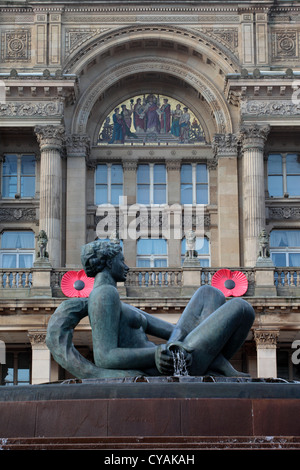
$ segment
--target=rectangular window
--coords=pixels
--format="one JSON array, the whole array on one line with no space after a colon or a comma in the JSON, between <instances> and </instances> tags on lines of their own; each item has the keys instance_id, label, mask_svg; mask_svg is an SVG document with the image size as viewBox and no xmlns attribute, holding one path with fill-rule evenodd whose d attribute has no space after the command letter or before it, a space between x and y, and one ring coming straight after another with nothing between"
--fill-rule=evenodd
<instances>
[{"instance_id":1,"label":"rectangular window","mask_svg":"<svg viewBox=\"0 0 300 470\"><path fill-rule=\"evenodd\" d=\"M208 204L208 179L207 164L183 164L181 167L181 204Z\"/></svg>"},{"instance_id":2,"label":"rectangular window","mask_svg":"<svg viewBox=\"0 0 300 470\"><path fill-rule=\"evenodd\" d=\"M18 196L22 198L30 198L35 196L35 175L36 167L34 155L22 155L18 154L14 155L10 154L11 155L6 155L2 167L2 197L7 198L14 198Z\"/></svg>"},{"instance_id":3,"label":"rectangular window","mask_svg":"<svg viewBox=\"0 0 300 470\"><path fill-rule=\"evenodd\" d=\"M139 239L137 243L137 267L167 267L167 241L164 239Z\"/></svg>"},{"instance_id":4,"label":"rectangular window","mask_svg":"<svg viewBox=\"0 0 300 470\"><path fill-rule=\"evenodd\" d=\"M96 166L95 177L95 204L107 204L118 205L123 194L123 169L122 165L118 164L100 164Z\"/></svg>"},{"instance_id":5,"label":"rectangular window","mask_svg":"<svg viewBox=\"0 0 300 470\"><path fill-rule=\"evenodd\" d=\"M24 351L18 352L6 352L6 364L1 366L1 385L9 386L18 385L30 385L31 361L31 356L30 352Z\"/></svg>"},{"instance_id":6,"label":"rectangular window","mask_svg":"<svg viewBox=\"0 0 300 470\"><path fill-rule=\"evenodd\" d=\"M298 154L285 153L283 154L270 154L268 157L268 191L270 197L282 197L286 195L290 197L300 197L300 159Z\"/></svg>"},{"instance_id":7,"label":"rectangular window","mask_svg":"<svg viewBox=\"0 0 300 470\"><path fill-rule=\"evenodd\" d=\"M167 189L166 168L164 164L139 164L137 172L137 203L146 205L153 204L165 204L167 201Z\"/></svg>"},{"instance_id":8,"label":"rectangular window","mask_svg":"<svg viewBox=\"0 0 300 470\"><path fill-rule=\"evenodd\" d=\"M6 231L2 233L1 239L0 262L0 267L7 270L22 269L28 269L32 267L34 259L34 242L35 237L33 232L29 231ZM26 276L17 274L15 281L17 286L20 282L24 287L26 283ZM5 273L3 277L4 287L7 282L12 286L13 280L13 275ZM29 284L31 281L31 273L29 276Z\"/></svg>"}]
</instances>

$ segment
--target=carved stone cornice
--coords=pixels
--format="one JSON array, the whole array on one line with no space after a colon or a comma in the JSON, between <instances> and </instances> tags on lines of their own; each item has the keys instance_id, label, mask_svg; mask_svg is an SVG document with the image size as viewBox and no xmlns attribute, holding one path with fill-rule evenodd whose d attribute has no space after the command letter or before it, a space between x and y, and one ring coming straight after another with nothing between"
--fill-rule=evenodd
<instances>
[{"instance_id":1,"label":"carved stone cornice","mask_svg":"<svg viewBox=\"0 0 300 470\"><path fill-rule=\"evenodd\" d=\"M277 344L277 342L279 335L279 331L277 330L273 331L265 330L254 330L254 337L256 344L257 348L266 349L275 349Z\"/></svg>"},{"instance_id":2,"label":"carved stone cornice","mask_svg":"<svg viewBox=\"0 0 300 470\"><path fill-rule=\"evenodd\" d=\"M260 126L256 124L248 124L250 125L245 125L240 128L239 139L243 145L243 149L256 148L263 150L265 143L270 131L270 126L268 125Z\"/></svg>"},{"instance_id":3,"label":"carved stone cornice","mask_svg":"<svg viewBox=\"0 0 300 470\"><path fill-rule=\"evenodd\" d=\"M37 137L38 142L40 146L40 151L53 149L57 150L62 151L63 144L64 140L64 133L65 131L64 126L60 125L56 126L52 125L45 126L36 126L34 130Z\"/></svg>"},{"instance_id":4,"label":"carved stone cornice","mask_svg":"<svg viewBox=\"0 0 300 470\"><path fill-rule=\"evenodd\" d=\"M237 136L234 134L230 133L228 134L215 134L213 138L213 143L212 143L214 154L218 157L235 156L237 155L237 151L238 141Z\"/></svg>"},{"instance_id":5,"label":"carved stone cornice","mask_svg":"<svg viewBox=\"0 0 300 470\"><path fill-rule=\"evenodd\" d=\"M83 135L77 134L75 135L67 135L65 139L65 143L68 157L84 157L88 158L90 153L90 139L87 135Z\"/></svg>"}]
</instances>

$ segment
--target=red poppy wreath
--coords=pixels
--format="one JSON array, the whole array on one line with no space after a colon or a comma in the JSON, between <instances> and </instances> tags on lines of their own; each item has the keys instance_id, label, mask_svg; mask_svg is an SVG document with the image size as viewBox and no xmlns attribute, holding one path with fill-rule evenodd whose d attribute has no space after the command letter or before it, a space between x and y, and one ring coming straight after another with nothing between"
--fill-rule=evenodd
<instances>
[{"instance_id":1,"label":"red poppy wreath","mask_svg":"<svg viewBox=\"0 0 300 470\"><path fill-rule=\"evenodd\" d=\"M238 271L231 272L229 269L221 269L214 274L212 278L211 285L221 290L226 297L232 296L236 297L241 296L245 294L248 288L248 281L246 277L242 272Z\"/></svg>"},{"instance_id":2,"label":"red poppy wreath","mask_svg":"<svg viewBox=\"0 0 300 470\"><path fill-rule=\"evenodd\" d=\"M64 295L68 297L88 297L93 288L94 278L87 277L84 270L78 271L69 271L64 274L61 281L61 289Z\"/></svg>"}]
</instances>

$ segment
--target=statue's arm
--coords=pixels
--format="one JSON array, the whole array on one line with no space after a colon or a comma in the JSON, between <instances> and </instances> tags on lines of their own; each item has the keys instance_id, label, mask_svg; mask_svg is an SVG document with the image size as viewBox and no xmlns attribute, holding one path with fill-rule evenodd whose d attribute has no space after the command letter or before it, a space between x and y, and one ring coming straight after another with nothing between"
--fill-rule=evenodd
<instances>
[{"instance_id":1,"label":"statue's arm","mask_svg":"<svg viewBox=\"0 0 300 470\"><path fill-rule=\"evenodd\" d=\"M118 344L121 310L121 302L117 290L112 286L107 286L94 289L90 295L89 302L89 314L93 337L94 360L97 366L108 369L140 369L153 367L155 364L155 347L147 348L119 348Z\"/></svg>"},{"instance_id":2,"label":"statue's arm","mask_svg":"<svg viewBox=\"0 0 300 470\"><path fill-rule=\"evenodd\" d=\"M147 333L154 336L159 338L168 340L174 330L175 326L170 323L163 320L145 312L142 313L146 317L147 321L146 333Z\"/></svg>"}]
</instances>

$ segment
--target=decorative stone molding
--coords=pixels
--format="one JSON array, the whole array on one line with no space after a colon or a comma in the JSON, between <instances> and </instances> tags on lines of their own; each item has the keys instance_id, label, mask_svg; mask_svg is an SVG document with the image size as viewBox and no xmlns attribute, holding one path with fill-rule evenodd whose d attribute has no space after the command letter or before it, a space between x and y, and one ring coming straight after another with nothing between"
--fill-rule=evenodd
<instances>
[{"instance_id":1,"label":"decorative stone molding","mask_svg":"<svg viewBox=\"0 0 300 470\"><path fill-rule=\"evenodd\" d=\"M1 45L2 43L1 52L1 58L3 62L7 62L14 61L12 62L23 61L30 61L31 41L31 31L27 29L17 29L13 30L3 31L1 35Z\"/></svg>"},{"instance_id":2,"label":"decorative stone molding","mask_svg":"<svg viewBox=\"0 0 300 470\"><path fill-rule=\"evenodd\" d=\"M299 32L300 31L296 30L279 29L272 32L272 42L271 40L272 48L272 56L274 60L286 61L287 60L294 59L299 57L299 50L298 41Z\"/></svg>"},{"instance_id":3,"label":"decorative stone molding","mask_svg":"<svg viewBox=\"0 0 300 470\"><path fill-rule=\"evenodd\" d=\"M178 171L180 170L182 161L181 159L172 159L168 160L168 159L164 162L166 163L166 167L167 171L173 170Z\"/></svg>"},{"instance_id":4,"label":"decorative stone molding","mask_svg":"<svg viewBox=\"0 0 300 470\"><path fill-rule=\"evenodd\" d=\"M122 163L124 171L136 171L138 163L137 164L137 160L129 160L125 159L121 161L123 162Z\"/></svg>"},{"instance_id":5,"label":"decorative stone molding","mask_svg":"<svg viewBox=\"0 0 300 470\"><path fill-rule=\"evenodd\" d=\"M38 117L43 117L62 116L64 108L62 101L56 100L57 101L39 102L8 102L0 105L0 117Z\"/></svg>"},{"instance_id":6,"label":"decorative stone molding","mask_svg":"<svg viewBox=\"0 0 300 470\"><path fill-rule=\"evenodd\" d=\"M61 125L57 126L51 125L46 126L36 126L34 130L36 134L38 142L40 146L41 151L48 149L62 150L65 128Z\"/></svg>"},{"instance_id":7,"label":"decorative stone molding","mask_svg":"<svg viewBox=\"0 0 300 470\"><path fill-rule=\"evenodd\" d=\"M90 139L88 136L84 135L67 135L65 139L65 141L67 152L68 157L84 157L82 156L88 157L90 153Z\"/></svg>"},{"instance_id":8,"label":"decorative stone molding","mask_svg":"<svg viewBox=\"0 0 300 470\"><path fill-rule=\"evenodd\" d=\"M232 156L232 155L236 156L237 154L237 150L238 140L236 135L231 133L229 134L216 134L213 138L213 145L212 143L214 154L219 157L224 156Z\"/></svg>"},{"instance_id":9,"label":"decorative stone molding","mask_svg":"<svg viewBox=\"0 0 300 470\"><path fill-rule=\"evenodd\" d=\"M10 208L0 208L0 222L6 222L25 221L36 222L37 218L36 209Z\"/></svg>"},{"instance_id":10,"label":"decorative stone molding","mask_svg":"<svg viewBox=\"0 0 300 470\"><path fill-rule=\"evenodd\" d=\"M279 336L279 332L278 330L274 331L260 330L254 330L254 337L256 344L257 348L264 349L275 349L277 345L277 340Z\"/></svg>"},{"instance_id":11,"label":"decorative stone molding","mask_svg":"<svg viewBox=\"0 0 300 470\"><path fill-rule=\"evenodd\" d=\"M242 115L257 116L272 116L270 117L279 116L290 116L292 117L300 115L300 103L296 102L294 104L292 100L268 100L270 101L262 100L241 100L240 105L241 113Z\"/></svg>"},{"instance_id":12,"label":"decorative stone molding","mask_svg":"<svg viewBox=\"0 0 300 470\"><path fill-rule=\"evenodd\" d=\"M35 331L28 331L28 335L30 342L32 346L41 346L45 347L46 345L46 341L45 343L46 337L46 331L43 331L37 330Z\"/></svg>"},{"instance_id":13,"label":"decorative stone molding","mask_svg":"<svg viewBox=\"0 0 300 470\"><path fill-rule=\"evenodd\" d=\"M284 219L291 219L300 220L300 208L298 207L269 207L268 212L269 219L283 220Z\"/></svg>"}]
</instances>

